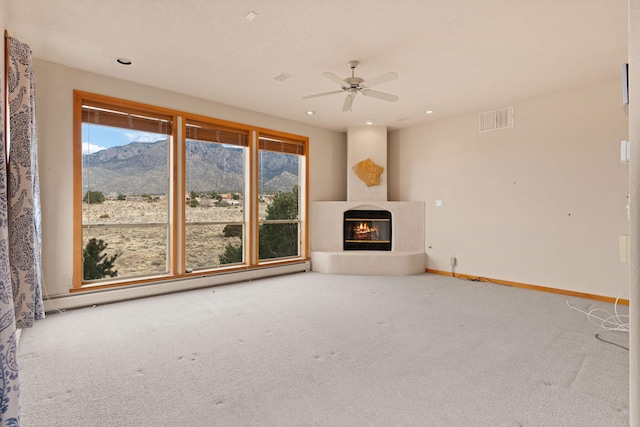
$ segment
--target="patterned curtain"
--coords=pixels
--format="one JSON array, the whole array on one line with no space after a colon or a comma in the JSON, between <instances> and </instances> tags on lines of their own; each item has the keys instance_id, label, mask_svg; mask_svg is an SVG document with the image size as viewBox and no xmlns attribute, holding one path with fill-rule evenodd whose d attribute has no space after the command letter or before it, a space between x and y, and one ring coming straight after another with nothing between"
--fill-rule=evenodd
<instances>
[{"instance_id":1,"label":"patterned curtain","mask_svg":"<svg viewBox=\"0 0 640 427\"><path fill-rule=\"evenodd\" d=\"M11 284L11 277L9 261L9 248L7 196L7 175L3 120L4 116L3 108L4 104L0 102L0 377L1 383L0 400L0 426L19 426L20 421L18 368L16 358L17 343L16 338L15 310L13 300L13 290Z\"/></svg>"},{"instance_id":2,"label":"patterned curtain","mask_svg":"<svg viewBox=\"0 0 640 427\"><path fill-rule=\"evenodd\" d=\"M31 50L27 45L9 37L5 46L9 53L7 66L8 76L7 86L9 111L9 162L7 166L4 139L4 132L0 131L0 376L2 389L0 396L0 426L20 427L20 413L19 396L20 390L19 373L16 355L17 346L16 335L17 328L33 327L33 321L45 317L41 289L41 218L37 162L37 138L35 116L35 85L31 64Z\"/></svg>"},{"instance_id":3,"label":"patterned curtain","mask_svg":"<svg viewBox=\"0 0 640 427\"><path fill-rule=\"evenodd\" d=\"M8 206L9 210L9 255L15 310L16 328L32 327L33 321L45 317L41 290L41 216L37 161L37 139L35 109L35 82L31 65L31 51L28 45L24 44L13 38L9 38L8 86L9 124Z\"/></svg>"}]
</instances>

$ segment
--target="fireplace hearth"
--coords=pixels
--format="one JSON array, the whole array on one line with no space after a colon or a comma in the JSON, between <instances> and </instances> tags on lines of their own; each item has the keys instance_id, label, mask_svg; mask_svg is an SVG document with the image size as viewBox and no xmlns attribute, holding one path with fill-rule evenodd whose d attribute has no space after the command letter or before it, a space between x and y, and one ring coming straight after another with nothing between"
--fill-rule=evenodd
<instances>
[{"instance_id":1,"label":"fireplace hearth","mask_svg":"<svg viewBox=\"0 0 640 427\"><path fill-rule=\"evenodd\" d=\"M391 251L391 241L392 231L391 212L384 210L349 210L344 212L344 241L343 248L345 251L350 250L366 250Z\"/></svg>"}]
</instances>

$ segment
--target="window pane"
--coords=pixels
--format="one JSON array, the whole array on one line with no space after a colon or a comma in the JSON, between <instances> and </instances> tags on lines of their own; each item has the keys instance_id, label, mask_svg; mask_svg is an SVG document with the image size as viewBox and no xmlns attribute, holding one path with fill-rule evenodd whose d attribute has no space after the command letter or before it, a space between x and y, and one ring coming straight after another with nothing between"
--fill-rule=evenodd
<instances>
[{"instance_id":1,"label":"window pane","mask_svg":"<svg viewBox=\"0 0 640 427\"><path fill-rule=\"evenodd\" d=\"M267 223L260 226L259 244L260 260L288 257L295 257L300 255L299 250L299 231L297 223L277 224L271 224Z\"/></svg>"},{"instance_id":2,"label":"window pane","mask_svg":"<svg viewBox=\"0 0 640 427\"><path fill-rule=\"evenodd\" d=\"M287 223L269 224L269 221L280 220L299 220L300 161L304 158L298 155L259 150L259 216L261 224L259 234L259 260L298 256L300 252L300 243L298 223Z\"/></svg>"},{"instance_id":3,"label":"window pane","mask_svg":"<svg viewBox=\"0 0 640 427\"><path fill-rule=\"evenodd\" d=\"M242 245L243 225L239 224L215 225L190 225L186 225L187 257L187 268L195 270L205 268L219 267L219 266L239 263L243 263L243 249Z\"/></svg>"},{"instance_id":4,"label":"window pane","mask_svg":"<svg viewBox=\"0 0 640 427\"><path fill-rule=\"evenodd\" d=\"M142 132L138 130L82 123L82 179L83 199L82 208L84 261L83 266L83 279L88 280L113 277L125 277L166 273L168 269L168 237L167 233L169 209L168 194L169 183L168 164L168 149L171 137L164 133ZM88 248L93 253L87 254Z\"/></svg>"},{"instance_id":5,"label":"window pane","mask_svg":"<svg viewBox=\"0 0 640 427\"><path fill-rule=\"evenodd\" d=\"M112 277L117 278L162 274L167 273L167 226L152 226L150 227L94 228L87 228L83 230L84 266L83 270L84 280L93 280ZM90 243L90 239L95 239L95 243L103 244L104 249L97 255L104 256L101 262L91 262L91 254L97 252ZM108 263L116 255L112 268L105 270L105 259ZM90 254L86 254L88 248Z\"/></svg>"},{"instance_id":6,"label":"window pane","mask_svg":"<svg viewBox=\"0 0 640 427\"><path fill-rule=\"evenodd\" d=\"M218 267L223 264L239 263L243 262L242 256L245 195L245 158L247 149L243 146L188 139L186 139L186 202L185 212L186 230L185 241L186 251L185 256L187 268L198 269ZM223 134L231 142L231 130ZM201 135L212 136L201 131Z\"/></svg>"}]
</instances>

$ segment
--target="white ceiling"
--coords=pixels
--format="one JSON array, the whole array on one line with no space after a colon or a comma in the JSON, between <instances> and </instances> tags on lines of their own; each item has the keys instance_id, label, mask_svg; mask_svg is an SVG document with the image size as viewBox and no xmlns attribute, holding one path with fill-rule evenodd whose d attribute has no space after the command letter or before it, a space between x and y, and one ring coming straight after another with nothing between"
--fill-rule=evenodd
<instances>
[{"instance_id":1,"label":"white ceiling","mask_svg":"<svg viewBox=\"0 0 640 427\"><path fill-rule=\"evenodd\" d=\"M276 0L264 1L234 0L6 0L8 33L31 46L35 57L72 67L343 132L347 127L363 125L366 120L396 129L464 112L488 110L508 105L516 101L577 86L620 78L622 64L627 62L627 0ZM360 60L356 74L366 80L394 70L400 78L374 88L400 96L399 102L388 102L358 95L350 112L341 112L345 94L302 100L305 95L338 90L339 86L321 74L326 70L344 78L350 75L348 60ZM131 67L116 64L116 56L133 60ZM282 72L293 76L284 82L273 79ZM251 10L258 15L252 22L245 17ZM316 111L314 116L306 116L306 110ZM425 110L434 110L434 115L424 115Z\"/></svg>"}]
</instances>

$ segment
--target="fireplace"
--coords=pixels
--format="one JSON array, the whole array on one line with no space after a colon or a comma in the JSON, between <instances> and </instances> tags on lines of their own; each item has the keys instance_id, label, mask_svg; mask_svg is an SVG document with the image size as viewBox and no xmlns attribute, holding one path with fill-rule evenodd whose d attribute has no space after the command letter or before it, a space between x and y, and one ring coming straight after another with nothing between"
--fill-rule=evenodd
<instances>
[{"instance_id":1,"label":"fireplace","mask_svg":"<svg viewBox=\"0 0 640 427\"><path fill-rule=\"evenodd\" d=\"M349 210L344 212L344 250L368 250L391 251L391 241L392 231L391 212L384 210Z\"/></svg>"}]
</instances>

